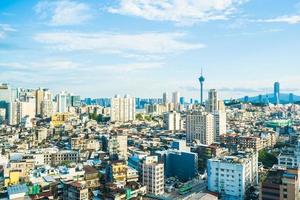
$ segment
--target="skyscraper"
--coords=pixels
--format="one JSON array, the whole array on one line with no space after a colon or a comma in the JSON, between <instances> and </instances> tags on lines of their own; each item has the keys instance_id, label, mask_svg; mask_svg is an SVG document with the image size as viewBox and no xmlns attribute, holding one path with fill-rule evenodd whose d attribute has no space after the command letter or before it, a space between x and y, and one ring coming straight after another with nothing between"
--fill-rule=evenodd
<instances>
[{"instance_id":1,"label":"skyscraper","mask_svg":"<svg viewBox=\"0 0 300 200\"><path fill-rule=\"evenodd\" d=\"M0 87L0 108L5 109L5 119L10 125L12 122L12 92L11 87L7 84L1 84Z\"/></svg>"},{"instance_id":2,"label":"skyscraper","mask_svg":"<svg viewBox=\"0 0 300 200\"><path fill-rule=\"evenodd\" d=\"M124 98L122 98L118 95L115 96L115 97L111 99L111 121L126 122L131 121L135 119L135 98L132 98L127 95L124 96Z\"/></svg>"},{"instance_id":3,"label":"skyscraper","mask_svg":"<svg viewBox=\"0 0 300 200\"><path fill-rule=\"evenodd\" d=\"M44 90L40 88L35 91L35 96L36 102L35 100L36 105L35 107L36 109L36 113L34 114L39 115L41 115L41 110L42 102L44 99Z\"/></svg>"},{"instance_id":4,"label":"skyscraper","mask_svg":"<svg viewBox=\"0 0 300 200\"><path fill-rule=\"evenodd\" d=\"M275 105L281 104L280 103L280 83L279 82L275 82L274 85L274 101Z\"/></svg>"},{"instance_id":5,"label":"skyscraper","mask_svg":"<svg viewBox=\"0 0 300 200\"><path fill-rule=\"evenodd\" d=\"M185 98L184 97L180 97L180 104L183 105L185 104Z\"/></svg>"},{"instance_id":6,"label":"skyscraper","mask_svg":"<svg viewBox=\"0 0 300 200\"><path fill-rule=\"evenodd\" d=\"M74 107L80 107L81 103L81 99L79 95L72 95L71 98L71 105Z\"/></svg>"},{"instance_id":7,"label":"skyscraper","mask_svg":"<svg viewBox=\"0 0 300 200\"><path fill-rule=\"evenodd\" d=\"M62 91L61 93L57 95L56 99L57 103L57 111L60 113L66 112L68 111L68 107L71 105L70 94L65 91Z\"/></svg>"},{"instance_id":8,"label":"skyscraper","mask_svg":"<svg viewBox=\"0 0 300 200\"><path fill-rule=\"evenodd\" d=\"M216 89L210 89L208 93L208 99L207 103L206 108L207 111L212 113L213 112L218 111L218 95Z\"/></svg>"},{"instance_id":9,"label":"skyscraper","mask_svg":"<svg viewBox=\"0 0 300 200\"><path fill-rule=\"evenodd\" d=\"M199 77L200 87L200 104L203 105L203 84L205 80L204 75L203 77L202 68L201 71L201 76Z\"/></svg>"},{"instance_id":10,"label":"skyscraper","mask_svg":"<svg viewBox=\"0 0 300 200\"><path fill-rule=\"evenodd\" d=\"M220 140L220 136L224 134L226 134L226 112L222 110L218 110L220 111L216 111L213 113L214 123L214 128L213 126L214 132L214 141L219 142Z\"/></svg>"},{"instance_id":11,"label":"skyscraper","mask_svg":"<svg viewBox=\"0 0 300 200\"><path fill-rule=\"evenodd\" d=\"M168 99L167 95L168 95L165 91L163 94L163 104L167 104L168 103Z\"/></svg>"},{"instance_id":12,"label":"skyscraper","mask_svg":"<svg viewBox=\"0 0 300 200\"><path fill-rule=\"evenodd\" d=\"M174 103L176 105L180 104L179 103L180 93L176 91L177 92L173 92L172 95L172 103Z\"/></svg>"},{"instance_id":13,"label":"skyscraper","mask_svg":"<svg viewBox=\"0 0 300 200\"><path fill-rule=\"evenodd\" d=\"M289 103L294 103L294 95L295 94L291 93L289 95Z\"/></svg>"}]
</instances>

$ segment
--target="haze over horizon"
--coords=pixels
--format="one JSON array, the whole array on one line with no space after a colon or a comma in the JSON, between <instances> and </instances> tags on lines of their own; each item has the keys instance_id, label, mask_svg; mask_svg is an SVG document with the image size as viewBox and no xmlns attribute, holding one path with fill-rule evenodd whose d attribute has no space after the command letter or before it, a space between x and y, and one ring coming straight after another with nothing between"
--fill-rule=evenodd
<instances>
[{"instance_id":1,"label":"haze over horizon","mask_svg":"<svg viewBox=\"0 0 300 200\"><path fill-rule=\"evenodd\" d=\"M33 88L46 87L56 92L64 90L79 94L83 97L111 97L115 94L128 94L132 96L151 97L161 97L163 92L178 91L187 98L199 98L199 85L198 78L203 67L205 79L204 86L206 90L216 88L222 98L238 98L246 95L251 96L273 92L273 83L278 80L281 84L281 92L300 94L299 65L300 40L298 34L300 30L300 0L278 1L274 4L272 0L201 0L185 1L173 0L163 1L129 0L107 1L92 0L88 1L72 0L53 1L47 0L28 0L24 1L10 0L1 0L0 8L0 82L6 82L15 87Z\"/></svg>"}]
</instances>

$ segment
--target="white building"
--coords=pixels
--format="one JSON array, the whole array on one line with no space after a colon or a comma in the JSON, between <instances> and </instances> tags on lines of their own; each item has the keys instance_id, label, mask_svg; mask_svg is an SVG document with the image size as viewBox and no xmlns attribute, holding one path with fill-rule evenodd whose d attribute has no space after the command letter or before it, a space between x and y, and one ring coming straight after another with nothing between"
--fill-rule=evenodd
<instances>
[{"instance_id":1,"label":"white building","mask_svg":"<svg viewBox=\"0 0 300 200\"><path fill-rule=\"evenodd\" d=\"M180 94L180 93L176 91L177 92L173 92L172 95L172 103L176 104L175 105L175 106L179 104Z\"/></svg>"},{"instance_id":2,"label":"white building","mask_svg":"<svg viewBox=\"0 0 300 200\"><path fill-rule=\"evenodd\" d=\"M213 126L214 132L214 141L219 142L220 140L220 136L226 134L227 129L226 126L226 112L221 111L217 111L213 113L214 123L214 128Z\"/></svg>"},{"instance_id":3,"label":"white building","mask_svg":"<svg viewBox=\"0 0 300 200\"><path fill-rule=\"evenodd\" d=\"M225 106L223 101L221 100L219 100L218 94L216 89L211 89L210 91L209 89L208 95L208 99L206 103L206 110L207 112L211 112L211 113L220 111L225 112Z\"/></svg>"},{"instance_id":4,"label":"white building","mask_svg":"<svg viewBox=\"0 0 300 200\"><path fill-rule=\"evenodd\" d=\"M278 158L278 165L289 168L295 168L300 167L300 140L298 140L298 143L296 147L294 148L290 148L285 150L281 153L279 155L277 158Z\"/></svg>"},{"instance_id":5,"label":"white building","mask_svg":"<svg viewBox=\"0 0 300 200\"><path fill-rule=\"evenodd\" d=\"M212 114L206 112L198 111L192 111L188 113L187 112L186 121L186 126L187 142L190 143L194 141L197 141L201 143L201 144L205 144L209 145L213 143L214 141L214 118Z\"/></svg>"},{"instance_id":6,"label":"white building","mask_svg":"<svg viewBox=\"0 0 300 200\"><path fill-rule=\"evenodd\" d=\"M170 131L178 131L182 130L182 126L183 122L182 122L180 113L179 113L175 111L170 111L172 112L164 113L163 116L164 125L165 129L166 129Z\"/></svg>"},{"instance_id":7,"label":"white building","mask_svg":"<svg viewBox=\"0 0 300 200\"><path fill-rule=\"evenodd\" d=\"M158 163L158 157L156 156L147 156L143 162L142 167L142 184L146 186L147 188L147 193L156 195L160 195L164 194L164 164L160 163Z\"/></svg>"},{"instance_id":8,"label":"white building","mask_svg":"<svg viewBox=\"0 0 300 200\"><path fill-rule=\"evenodd\" d=\"M241 152L234 156L226 156L222 158L217 158L209 159L207 164L208 188L209 191L216 192L220 194L224 199L230 199L243 200L246 192L249 187L258 184L258 157L257 153L249 153Z\"/></svg>"},{"instance_id":9,"label":"white building","mask_svg":"<svg viewBox=\"0 0 300 200\"><path fill-rule=\"evenodd\" d=\"M70 94L65 91L63 91L56 96L57 106L57 112L61 113L68 112L68 108L70 105Z\"/></svg>"},{"instance_id":10,"label":"white building","mask_svg":"<svg viewBox=\"0 0 300 200\"><path fill-rule=\"evenodd\" d=\"M28 116L29 120L33 119L35 117L36 111L36 106L35 99L32 99L27 102L19 102L19 101L14 103L14 105L17 107L12 111L14 111L13 116L14 122L16 119L16 124L20 123L24 117Z\"/></svg>"},{"instance_id":11,"label":"white building","mask_svg":"<svg viewBox=\"0 0 300 200\"><path fill-rule=\"evenodd\" d=\"M111 121L116 122L126 122L130 121L135 120L135 98L132 98L127 95L124 96L124 98L119 97L121 96L116 95L115 97L111 99Z\"/></svg>"},{"instance_id":12,"label":"white building","mask_svg":"<svg viewBox=\"0 0 300 200\"><path fill-rule=\"evenodd\" d=\"M208 93L208 98L207 102L206 107L207 112L213 112L218 111L218 95L216 90L214 89L210 89Z\"/></svg>"}]
</instances>

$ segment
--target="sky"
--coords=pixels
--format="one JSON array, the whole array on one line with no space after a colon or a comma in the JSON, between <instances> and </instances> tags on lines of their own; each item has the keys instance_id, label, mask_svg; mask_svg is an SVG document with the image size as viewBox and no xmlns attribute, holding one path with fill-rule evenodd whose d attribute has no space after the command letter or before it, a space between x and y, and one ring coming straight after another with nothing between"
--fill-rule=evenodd
<instances>
[{"instance_id":1,"label":"sky","mask_svg":"<svg viewBox=\"0 0 300 200\"><path fill-rule=\"evenodd\" d=\"M281 84L281 92L291 93L300 93L300 0L107 0L0 0L0 82L8 83L14 87L32 88L43 87L56 92L66 90L84 97L111 97L115 94L128 94L141 97L161 97L163 92L179 91L181 95L187 98L199 98L199 78L202 67L205 78L205 91L211 88L217 89L221 98L234 98L272 92L273 83L278 80Z\"/></svg>"}]
</instances>

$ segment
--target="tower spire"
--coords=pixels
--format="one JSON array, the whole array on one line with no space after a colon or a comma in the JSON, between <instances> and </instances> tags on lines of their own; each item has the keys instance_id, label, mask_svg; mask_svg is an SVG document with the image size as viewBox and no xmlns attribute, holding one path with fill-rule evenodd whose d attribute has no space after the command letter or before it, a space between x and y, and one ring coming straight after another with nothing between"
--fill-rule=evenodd
<instances>
[{"instance_id":1,"label":"tower spire","mask_svg":"<svg viewBox=\"0 0 300 200\"><path fill-rule=\"evenodd\" d=\"M203 69L201 66L201 75L198 80L199 80L200 84L200 104L203 105L203 84L205 80L204 76L203 75Z\"/></svg>"}]
</instances>

